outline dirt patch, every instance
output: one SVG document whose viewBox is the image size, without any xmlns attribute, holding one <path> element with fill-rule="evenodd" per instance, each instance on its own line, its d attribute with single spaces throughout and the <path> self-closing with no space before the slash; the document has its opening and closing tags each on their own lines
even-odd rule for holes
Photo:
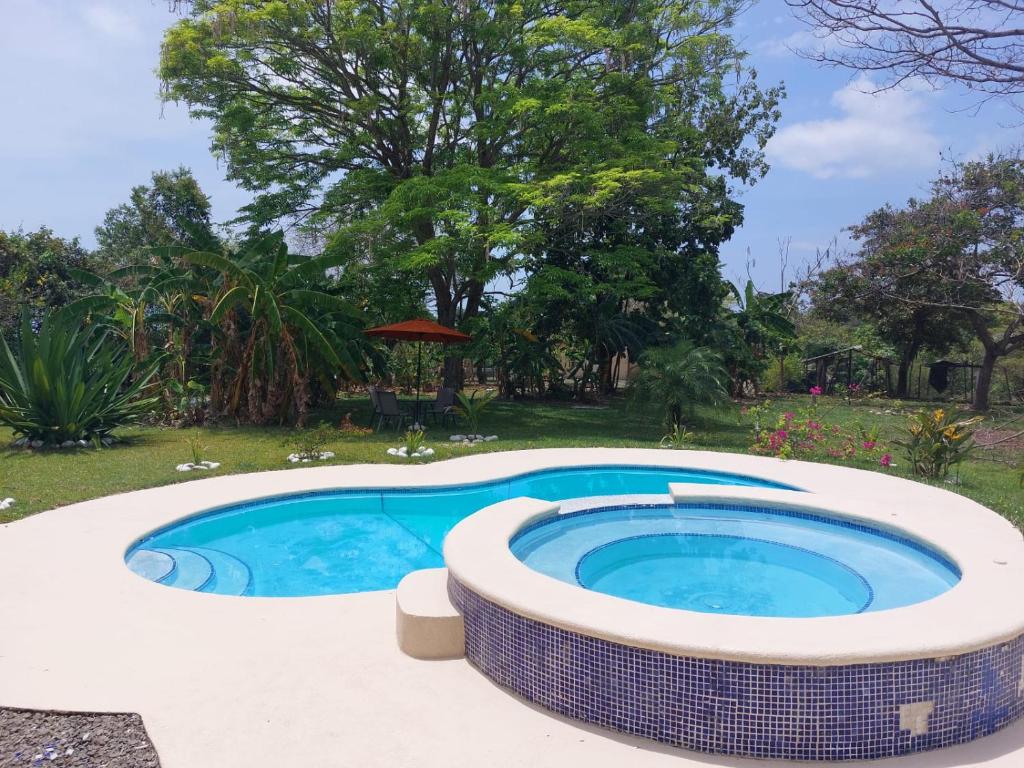
<svg viewBox="0 0 1024 768">
<path fill-rule="evenodd" d="M 1018 428 L 996 429 L 986 429 L 980 428 L 976 430 L 974 435 L 976 444 L 981 448 L 991 448 L 1001 453 L 1014 454 L 1020 454 L 1024 449 L 1024 435 L 1016 434 L 1024 430 L 1024 425 L 1014 425 Z"/>
<path fill-rule="evenodd" d="M 0 708 L 0 766 L 42 768 L 48 766 L 59 768 L 159 768 L 159 758 L 147 734 L 140 716 L 136 714 L 70 713 Z"/>
</svg>

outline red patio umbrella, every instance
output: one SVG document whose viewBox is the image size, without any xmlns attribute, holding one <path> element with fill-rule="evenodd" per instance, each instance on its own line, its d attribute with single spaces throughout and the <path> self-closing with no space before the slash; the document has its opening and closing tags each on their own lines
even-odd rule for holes
<svg viewBox="0 0 1024 768">
<path fill-rule="evenodd" d="M 431 320 L 410 320 L 374 328 L 366 331 L 367 335 L 372 336 L 417 342 L 417 377 L 415 419 L 419 423 L 419 411 L 421 376 L 421 346 L 423 341 L 439 343 L 444 345 L 466 343 L 472 340 L 471 336 L 450 328 L 441 325 Z"/>
</svg>

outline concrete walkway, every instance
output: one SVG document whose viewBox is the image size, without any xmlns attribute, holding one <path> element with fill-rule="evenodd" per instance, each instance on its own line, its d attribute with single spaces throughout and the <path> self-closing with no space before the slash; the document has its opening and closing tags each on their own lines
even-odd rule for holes
<svg viewBox="0 0 1024 768">
<path fill-rule="evenodd" d="M 140 712 L 166 768 L 290 768 L 294 766 L 371 766 L 433 768 L 612 766 L 739 766 L 767 768 L 771 763 L 697 755 L 585 727 L 538 710 L 498 688 L 463 661 L 424 662 L 402 656 L 395 643 L 394 592 L 294 599 L 238 598 L 181 591 L 154 584 L 131 574 L 120 559 L 132 538 L 161 523 L 175 505 L 222 503 L 226 497 L 338 483 L 338 467 L 216 479 L 121 495 L 48 512 L 0 528 L 0 707 Z M 877 763 L 895 768 L 1022 768 L 1024 764 L 1024 722 L 992 736 L 960 747 Z M 358 469 L 362 483 L 378 482 L 385 470 Z"/>
</svg>

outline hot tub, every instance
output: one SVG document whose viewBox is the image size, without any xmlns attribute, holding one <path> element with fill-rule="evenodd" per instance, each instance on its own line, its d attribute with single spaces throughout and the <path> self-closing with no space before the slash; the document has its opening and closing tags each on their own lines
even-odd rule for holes
<svg viewBox="0 0 1024 768">
<path fill-rule="evenodd" d="M 1024 581 L 1024 546 L 1005 520 L 958 497 L 949 501 L 976 507 L 957 516 L 933 502 L 950 494 L 892 478 L 879 478 L 878 483 L 910 485 L 890 503 L 822 492 L 810 494 L 777 489 L 671 487 L 671 504 L 593 503 L 565 514 L 556 504 L 517 498 L 478 512 L 455 527 L 444 544 L 450 595 L 465 617 L 467 659 L 493 681 L 560 715 L 701 752 L 799 760 L 837 760 L 882 758 L 947 746 L 990 734 L 1024 715 L 1024 620 L 1017 595 Z M 920 487 L 921 504 L 906 503 Z"/>
</svg>

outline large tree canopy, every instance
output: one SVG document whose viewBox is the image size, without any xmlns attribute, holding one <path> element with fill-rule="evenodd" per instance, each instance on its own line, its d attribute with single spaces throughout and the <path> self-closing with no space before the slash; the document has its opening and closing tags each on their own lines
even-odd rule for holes
<svg viewBox="0 0 1024 768">
<path fill-rule="evenodd" d="M 642 0 L 632 3 L 522 0 L 355 0 L 346 3 L 329 0 L 197 0 L 165 36 L 160 69 L 169 98 L 187 101 L 194 114 L 214 120 L 213 149 L 226 158 L 229 176 L 259 194 L 246 213 L 257 225 L 288 216 L 309 217 L 339 232 L 340 242 L 365 254 L 381 254 L 428 286 L 440 321 L 451 326 L 478 313 L 489 279 L 517 268 L 527 232 L 539 219 L 537 211 L 563 208 L 567 202 L 595 207 L 637 185 L 662 188 L 676 201 L 718 174 L 751 181 L 765 170 L 760 150 L 772 132 L 780 90 L 760 91 L 727 33 L 739 0 Z"/>
</svg>

